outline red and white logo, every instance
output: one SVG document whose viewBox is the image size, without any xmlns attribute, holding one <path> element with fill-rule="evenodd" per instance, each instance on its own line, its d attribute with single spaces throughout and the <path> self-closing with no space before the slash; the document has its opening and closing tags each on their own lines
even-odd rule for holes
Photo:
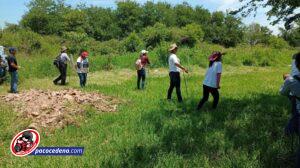
<svg viewBox="0 0 300 168">
<path fill-rule="evenodd" d="M 22 157 L 28 155 L 34 151 L 38 146 L 40 141 L 40 136 L 38 132 L 36 130 L 32 129 L 28 129 L 20 132 L 15 136 L 11 142 L 10 149 L 13 155 L 20 157 Z"/>
</svg>

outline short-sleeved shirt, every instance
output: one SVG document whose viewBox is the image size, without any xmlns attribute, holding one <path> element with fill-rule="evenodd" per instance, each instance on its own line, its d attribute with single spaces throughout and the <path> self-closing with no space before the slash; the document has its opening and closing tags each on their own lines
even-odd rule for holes
<svg viewBox="0 0 300 168">
<path fill-rule="evenodd" d="M 77 62 L 77 66 L 78 64 L 77 69 L 77 73 L 88 73 L 89 71 L 89 67 L 88 58 L 84 59 L 83 59 L 80 57 L 78 57 Z"/>
<path fill-rule="evenodd" d="M 10 65 L 13 63 L 16 65 L 18 65 L 17 62 L 16 57 L 11 55 L 7 57 L 8 64 L 9 68 L 9 72 L 14 72 L 18 70 Z"/>
<path fill-rule="evenodd" d="M 140 60 L 141 58 L 141 63 L 144 68 L 146 66 L 144 65 L 150 64 L 150 62 L 148 56 L 142 55 L 144 56 L 141 56 Z"/>
<path fill-rule="evenodd" d="M 67 61 L 70 61 L 70 59 L 68 55 L 66 54 L 68 53 L 61 53 L 60 58 L 61 58 L 61 62 L 64 62 L 62 63 L 67 64 Z"/>
<path fill-rule="evenodd" d="M 293 59 L 292 63 L 291 66 L 292 64 L 291 72 L 291 76 L 294 76 L 300 74 L 300 73 L 297 67 L 296 66 L 295 59 Z"/>
<path fill-rule="evenodd" d="M 291 94 L 296 96 L 300 98 L 300 82 L 296 79 L 293 77 L 288 77 L 285 81 L 281 88 L 280 89 L 280 94 L 285 96 L 289 96 Z M 300 113 L 300 102 L 298 99 L 297 102 L 297 109 Z M 297 76 L 300 77 L 299 73 Z"/>
<path fill-rule="evenodd" d="M 180 60 L 179 59 L 175 54 L 171 54 L 169 57 L 169 61 L 168 59 L 169 65 L 169 71 L 172 72 L 180 72 L 180 68 L 176 66 L 176 64 L 180 64 Z"/>
<path fill-rule="evenodd" d="M 217 74 L 222 73 L 222 63 L 218 61 L 216 62 L 214 62 L 211 67 L 209 67 L 206 73 L 205 78 L 203 84 L 210 87 L 215 88 L 217 88 Z"/>
</svg>

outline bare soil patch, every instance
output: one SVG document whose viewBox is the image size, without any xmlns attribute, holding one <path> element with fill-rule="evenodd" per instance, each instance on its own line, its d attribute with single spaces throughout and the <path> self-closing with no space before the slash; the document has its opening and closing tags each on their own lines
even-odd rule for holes
<svg viewBox="0 0 300 168">
<path fill-rule="evenodd" d="M 121 102 L 116 99 L 99 93 L 88 93 L 73 89 L 61 90 L 60 91 L 40 90 L 34 89 L 17 94 L 8 94 L 4 96 L 1 96 L 1 99 L 8 104 L 12 105 L 15 111 L 19 112 L 18 116 L 26 119 L 32 122 L 28 127 L 38 129 L 42 128 L 43 129 L 63 128 L 65 126 L 71 124 L 76 124 L 76 117 L 81 116 L 84 114 L 85 107 L 90 106 L 94 108 L 100 112 L 116 112 L 118 104 Z"/>
</svg>

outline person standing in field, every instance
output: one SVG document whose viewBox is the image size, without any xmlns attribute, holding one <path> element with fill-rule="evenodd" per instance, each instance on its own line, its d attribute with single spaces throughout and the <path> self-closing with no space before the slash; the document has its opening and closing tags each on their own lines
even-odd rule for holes
<svg viewBox="0 0 300 168">
<path fill-rule="evenodd" d="M 288 96 L 291 101 L 292 105 L 292 115 L 285 129 L 285 134 L 288 135 L 296 134 L 300 137 L 300 72 L 299 74 L 300 66 L 300 52 L 294 55 L 294 64 L 298 71 L 298 73 L 293 76 L 286 76 L 284 77 L 285 83 L 281 86 L 280 90 L 280 94 L 284 96 Z M 296 168 L 300 166 L 300 148 L 298 149 L 297 160 L 297 164 Z"/>
<path fill-rule="evenodd" d="M 197 110 L 200 110 L 206 101 L 208 101 L 209 97 L 210 92 L 211 93 L 214 99 L 213 104 L 213 109 L 216 109 L 219 101 L 219 93 L 218 89 L 220 89 L 220 83 L 222 71 L 222 53 L 218 52 L 213 52 L 213 53 L 209 58 L 209 67 L 206 73 L 205 78 L 203 84 L 203 97 L 200 101 L 197 107 Z"/>
<path fill-rule="evenodd" d="M 16 55 L 16 49 L 14 48 L 9 48 L 9 55 L 7 59 L 8 63 L 9 70 L 8 70 L 10 74 L 11 78 L 11 82 L 10 93 L 18 93 L 18 70 L 20 69 L 20 65 L 19 67 L 17 62 Z"/>
<path fill-rule="evenodd" d="M 87 74 L 89 71 L 89 65 L 88 58 L 87 58 L 89 54 L 87 53 L 89 52 L 83 51 L 80 55 L 77 60 L 77 66 L 76 64 L 77 72 L 79 77 L 80 85 L 81 87 L 85 87 L 87 80 Z"/>
<path fill-rule="evenodd" d="M 142 50 L 140 54 L 140 56 L 136 62 L 137 78 L 137 88 L 139 89 L 143 89 L 145 88 L 146 74 L 146 69 L 147 65 L 150 65 L 150 63 L 147 53 L 148 55 L 148 51 L 144 50 Z"/>
<path fill-rule="evenodd" d="M 68 55 L 67 54 L 67 47 L 64 46 L 61 48 L 61 52 L 59 58 L 59 65 L 58 69 L 59 67 L 60 76 L 58 76 L 53 82 L 56 86 L 60 80 L 61 81 L 61 85 L 65 85 L 66 84 L 67 68 L 67 62 L 71 60 L 70 59 Z"/>
<path fill-rule="evenodd" d="M 180 64 L 180 61 L 176 54 L 178 49 L 178 47 L 176 44 L 172 44 L 169 49 L 170 55 L 168 61 L 169 65 L 169 69 L 170 85 L 168 90 L 167 99 L 170 100 L 171 100 L 172 94 L 174 87 L 176 87 L 176 91 L 178 100 L 180 102 L 184 101 L 182 99 L 180 84 L 181 84 L 180 74 L 180 70 L 182 70 L 187 73 L 188 73 L 188 70 Z"/>
</svg>

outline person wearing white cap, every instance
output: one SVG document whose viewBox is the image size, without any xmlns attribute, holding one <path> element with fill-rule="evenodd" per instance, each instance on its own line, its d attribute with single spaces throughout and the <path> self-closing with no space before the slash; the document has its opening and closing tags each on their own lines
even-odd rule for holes
<svg viewBox="0 0 300 168">
<path fill-rule="evenodd" d="M 140 56 L 137 60 L 136 62 L 137 78 L 137 89 L 143 89 L 145 88 L 146 74 L 146 66 L 150 64 L 150 63 L 147 53 L 148 55 L 148 51 L 144 50 L 142 50 L 140 54 Z"/>
<path fill-rule="evenodd" d="M 171 54 L 168 61 L 169 63 L 169 67 L 170 85 L 168 91 L 167 99 L 170 100 L 171 100 L 171 98 L 174 87 L 176 87 L 176 91 L 178 100 L 180 102 L 182 102 L 182 99 L 180 85 L 181 81 L 180 80 L 180 70 L 182 70 L 187 73 L 188 73 L 188 70 L 181 65 L 180 62 L 179 58 L 176 55 L 178 48 L 179 47 L 175 44 L 172 44 L 169 49 L 169 51 Z"/>
</svg>

